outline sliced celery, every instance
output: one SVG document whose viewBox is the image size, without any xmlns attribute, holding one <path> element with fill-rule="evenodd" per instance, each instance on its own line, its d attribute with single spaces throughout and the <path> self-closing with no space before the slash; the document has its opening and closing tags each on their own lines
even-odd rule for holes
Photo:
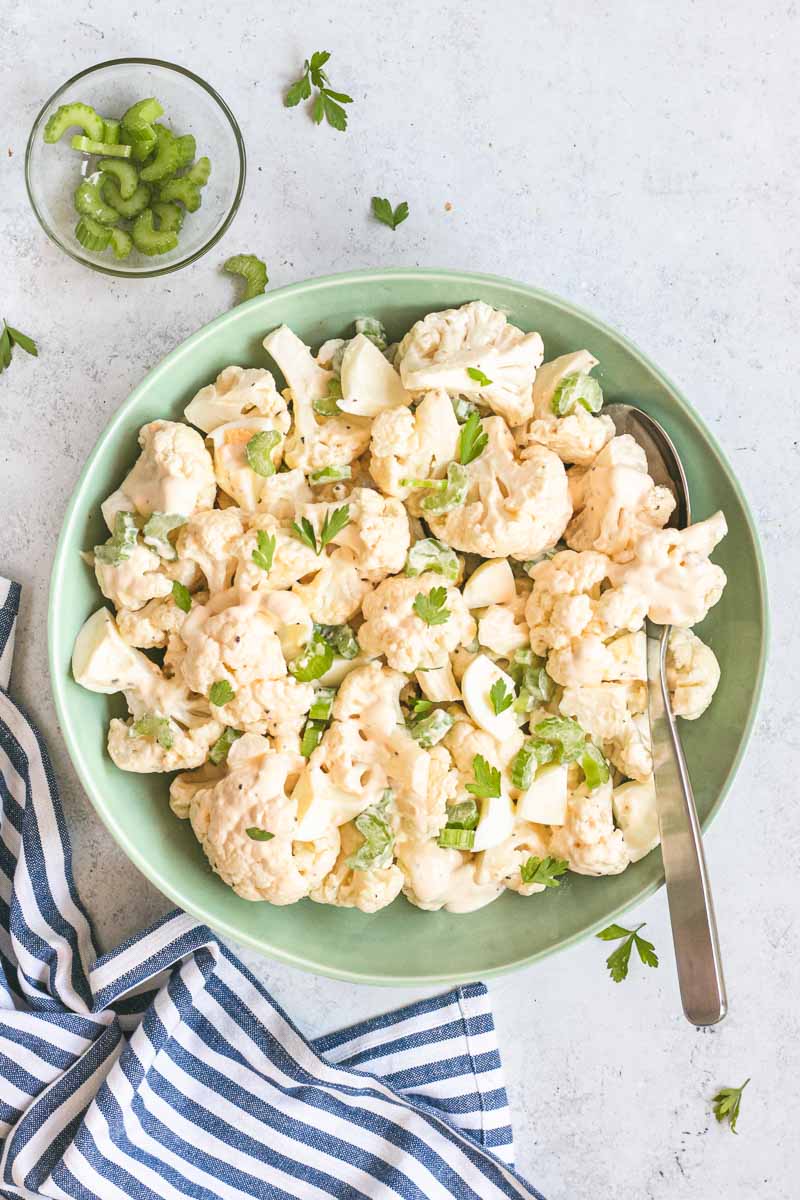
<svg viewBox="0 0 800 1200">
<path fill-rule="evenodd" d="M 150 190 L 146 184 L 139 183 L 131 197 L 124 199 L 115 180 L 106 178 L 102 185 L 102 196 L 121 216 L 130 219 L 137 217 L 148 206 L 150 198 Z"/>
<path fill-rule="evenodd" d="M 128 200 L 133 196 L 138 184 L 138 175 L 136 167 L 132 163 L 113 158 L 100 160 L 97 165 L 99 170 L 107 176 L 113 176 L 117 181 L 120 195 L 123 200 Z"/>
<path fill-rule="evenodd" d="M 131 145 L 112 144 L 100 141 L 95 141 L 82 135 L 75 135 L 71 140 L 72 148 L 86 154 L 103 155 L 125 160 L 131 156 Z"/>
<path fill-rule="evenodd" d="M 118 223 L 120 215 L 116 209 L 105 203 L 100 194 L 100 186 L 103 180 L 103 175 L 88 177 L 79 185 L 74 194 L 74 201 L 75 207 L 79 214 L 90 217 L 94 220 L 105 225 L 113 225 Z"/>
<path fill-rule="evenodd" d="M 176 201 L 183 204 L 188 212 L 194 212 L 201 206 L 201 195 L 199 186 L 187 177 L 183 176 L 178 178 L 170 179 L 160 185 L 158 199 L 162 201 Z"/>
<path fill-rule="evenodd" d="M 184 218 L 183 211 L 176 203 L 158 201 L 151 205 L 156 221 L 157 229 L 169 231 L 179 232 L 182 226 Z"/>
<path fill-rule="evenodd" d="M 153 127 L 157 138 L 154 158 L 141 169 L 141 178 L 147 182 L 157 182 L 171 176 L 177 169 L 180 159 L 180 154 L 176 146 L 176 139 L 170 130 L 165 126 L 158 124 Z"/>
<path fill-rule="evenodd" d="M 111 237 L 111 229 L 101 224 L 88 216 L 81 216 L 75 228 L 75 235 L 80 244 L 89 250 L 96 251 L 104 250 L 108 247 Z"/>
<path fill-rule="evenodd" d="M 133 240 L 130 234 L 125 230 L 118 228 L 113 228 L 110 232 L 110 245 L 115 258 L 118 259 L 124 259 L 128 257 L 133 247 Z"/>
<path fill-rule="evenodd" d="M 132 230 L 132 236 L 134 244 L 139 251 L 148 256 L 164 254 L 175 248 L 178 242 L 177 232 L 164 230 L 156 230 L 154 226 L 152 209 L 147 208 L 137 217 Z"/>
<path fill-rule="evenodd" d="M 224 263 L 223 268 L 226 272 L 242 276 L 247 283 L 241 300 L 246 301 L 264 292 L 268 281 L 266 264 L 254 255 L 250 254 L 233 255 Z"/>
<path fill-rule="evenodd" d="M 187 173 L 185 177 L 202 188 L 207 183 L 211 173 L 211 164 L 208 156 L 203 156 L 195 162 Z"/>
<path fill-rule="evenodd" d="M 70 127 L 77 126 L 82 129 L 89 138 L 96 141 L 102 141 L 104 132 L 104 121 L 91 106 L 77 102 L 60 106 L 48 119 L 43 132 L 43 138 L 46 143 L 56 143 Z"/>
</svg>

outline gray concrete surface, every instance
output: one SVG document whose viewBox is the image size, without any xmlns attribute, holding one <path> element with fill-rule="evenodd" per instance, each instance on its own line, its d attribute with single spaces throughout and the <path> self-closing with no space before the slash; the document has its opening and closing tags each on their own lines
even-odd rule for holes
<svg viewBox="0 0 800 1200">
<path fill-rule="evenodd" d="M 40 342 L 38 362 L 19 354 L 0 385 L 0 568 L 26 587 L 15 689 L 49 737 L 72 831 L 78 880 L 107 947 L 161 913 L 166 903 L 131 866 L 92 813 L 61 746 L 47 679 L 45 625 L 49 569 L 62 513 L 86 455 L 113 412 L 150 367 L 191 332 L 232 303 L 232 285 L 216 269 L 226 254 L 252 248 L 267 257 L 273 286 L 362 265 L 461 266 L 518 277 L 582 303 L 640 344 L 685 389 L 725 448 L 753 504 L 771 571 L 775 651 L 755 737 L 730 798 L 707 840 L 731 996 L 731 1016 L 716 1030 L 696 1032 L 680 1017 L 664 895 L 637 910 L 663 959 L 657 973 L 636 969 L 622 986 L 608 981 L 602 944 L 591 941 L 492 986 L 516 1129 L 519 1168 L 551 1199 L 630 1196 L 638 1200 L 787 1200 L 798 1195 L 800 1162 L 793 1097 L 800 1072 L 797 939 L 798 609 L 798 404 L 796 383 L 800 23 L 794 3 L 587 3 L 406 0 L 405 4 L 222 0 L 166 5 L 144 0 L 62 4 L 6 0 L 0 51 L 4 101 L 0 131 L 0 311 Z M 44 237 L 28 208 L 22 172 L 27 132 L 41 102 L 64 78 L 93 61 L 130 54 L 155 55 L 187 64 L 218 87 L 242 122 L 251 173 L 240 215 L 220 248 L 192 267 L 162 280 L 129 283 L 100 278 L 67 259 Z M 397 1004 L 410 993 L 347 986 L 248 959 L 304 1029 L 313 1034 Z M 342 136 L 281 107 L 281 95 L 306 53 L 331 49 L 333 83 L 354 94 L 350 130 Z M 713 1121 L 708 1100 L 718 1086 L 749 1076 L 737 1138 Z M 411 217 L 395 235 L 369 218 L 369 197 L 375 192 L 410 201 Z"/>
</svg>

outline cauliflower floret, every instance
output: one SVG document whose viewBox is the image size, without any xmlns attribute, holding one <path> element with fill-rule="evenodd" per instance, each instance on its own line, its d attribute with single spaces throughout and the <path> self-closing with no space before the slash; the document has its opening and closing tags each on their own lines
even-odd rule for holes
<svg viewBox="0 0 800 1200">
<path fill-rule="evenodd" d="M 265 496 L 269 492 L 274 475 L 265 476 L 252 468 L 247 456 L 247 448 L 252 439 L 263 433 L 279 433 L 272 418 L 247 417 L 218 426 L 210 436 L 213 449 L 215 475 L 219 487 L 244 511 L 253 512 L 260 510 Z M 283 437 L 269 452 L 269 460 L 275 469 L 280 465 L 283 452 Z"/>
<path fill-rule="evenodd" d="M 507 603 L 491 605 L 483 611 L 478 621 L 478 640 L 481 646 L 486 648 L 499 657 L 510 658 L 516 650 L 526 647 L 530 644 L 530 633 L 525 617 L 525 611 L 531 588 L 523 581 L 517 580 L 515 599 Z"/>
<path fill-rule="evenodd" d="M 565 688 L 559 702 L 559 711 L 564 715 L 574 718 L 601 747 L 604 753 L 625 776 L 643 781 L 652 773 L 653 765 L 648 721 L 638 719 L 645 711 L 647 704 L 647 685 L 642 682 L 605 682 L 598 684 Z"/>
<path fill-rule="evenodd" d="M 673 628 L 670 635 L 666 661 L 667 681 L 673 713 L 686 719 L 693 720 L 701 716 L 711 703 L 720 679 L 720 667 L 714 652 L 688 629 Z"/>
<path fill-rule="evenodd" d="M 180 819 L 189 819 L 192 799 L 199 790 L 213 786 L 225 775 L 226 766 L 217 766 L 210 762 L 206 762 L 199 768 L 177 775 L 172 781 L 169 788 L 170 802 L 170 807 L 174 815 Z"/>
<path fill-rule="evenodd" d="M 699 623 L 721 596 L 727 580 L 723 569 L 709 561 L 709 555 L 726 534 L 727 526 L 723 513 L 718 512 L 711 517 L 683 530 L 669 529 L 654 530 L 639 537 L 632 561 L 622 564 L 610 563 L 608 577 L 615 586 L 625 585 L 642 597 L 650 620 L 657 624 L 673 625 L 685 628 Z"/>
<path fill-rule="evenodd" d="M 339 547 L 331 555 L 318 557 L 319 569 L 313 579 L 306 583 L 296 582 L 291 589 L 303 602 L 313 620 L 321 624 L 338 625 L 346 623 L 357 614 L 370 590 L 370 584 L 362 578 L 353 552 L 345 547 Z"/>
<path fill-rule="evenodd" d="M 260 496 L 258 508 L 259 512 L 272 515 L 281 522 L 291 522 L 300 507 L 312 501 L 314 495 L 301 469 L 278 472 L 267 478 Z"/>
<path fill-rule="evenodd" d="M 476 625 L 457 588 L 448 585 L 441 575 L 427 572 L 417 577 L 394 577 L 385 580 L 363 600 L 364 623 L 358 633 L 359 644 L 366 653 L 385 656 L 389 666 L 409 674 L 417 668 L 441 667 L 447 664 L 451 652 L 458 646 L 472 641 L 476 632 Z M 414 605 L 418 595 L 428 596 L 433 588 L 445 588 L 446 596 L 442 612 L 449 614 L 442 623 L 429 625 L 415 612 Z"/>
<path fill-rule="evenodd" d="M 309 759 L 310 766 L 321 770 L 335 787 L 364 799 L 364 807 L 377 802 L 389 783 L 384 763 L 385 750 L 376 740 L 368 738 L 357 719 L 333 721 Z"/>
<path fill-rule="evenodd" d="M 173 583 L 161 572 L 162 560 L 158 555 L 139 542 L 131 550 L 128 556 L 117 565 L 103 562 L 95 557 L 94 568 L 97 581 L 104 596 L 112 601 L 117 609 L 139 610 L 152 599 L 170 595 Z"/>
<path fill-rule="evenodd" d="M 264 339 L 263 346 L 279 365 L 290 390 L 294 425 L 285 443 L 284 456 L 290 467 L 300 468 L 306 473 L 326 466 L 350 464 L 368 447 L 370 434 L 369 422 L 361 418 L 338 416 L 318 419 L 312 403 L 327 398 L 329 386 L 334 377 L 332 372 L 321 367 L 301 340 L 285 326 L 279 326 Z"/>
<path fill-rule="evenodd" d="M 248 900 L 264 900 L 280 905 L 292 903 L 306 895 L 332 867 L 338 851 L 338 836 L 334 830 L 319 844 L 320 854 L 309 854 L 306 843 L 293 843 L 296 806 L 287 793 L 290 777 L 297 774 L 301 764 L 294 756 L 273 751 L 265 739 L 249 734 L 233 744 L 229 753 L 227 775 L 215 785 L 197 791 L 191 800 L 190 817 L 192 827 L 213 869 L 241 897 Z M 273 834 L 269 840 L 251 836 L 248 830 Z"/>
<path fill-rule="evenodd" d="M 122 636 L 129 645 L 146 649 L 166 647 L 172 635 L 179 634 L 187 614 L 176 605 L 173 595 L 169 594 L 152 600 L 139 609 L 120 609 L 117 614 L 117 626 Z M 207 593 L 198 593 L 193 598 L 194 603 L 203 604 L 207 602 Z"/>
<path fill-rule="evenodd" d="M 349 672 L 339 689 L 333 707 L 333 717 L 338 720 L 357 719 L 365 730 L 384 742 L 393 736 L 397 728 L 403 721 L 399 697 L 402 690 L 408 682 L 407 676 L 375 662 Z"/>
<path fill-rule="evenodd" d="M 119 769 L 140 773 L 163 772 L 179 770 L 184 771 L 201 766 L 206 760 L 210 746 L 215 742 L 222 732 L 223 726 L 215 720 L 210 719 L 189 729 L 184 729 L 174 721 L 169 721 L 168 746 L 163 745 L 156 737 L 138 735 L 134 732 L 135 722 L 111 719 L 108 733 L 108 752 L 113 762 Z"/>
<path fill-rule="evenodd" d="M 310 898 L 318 902 L 346 907 L 355 907 L 366 913 L 373 913 L 391 903 L 398 896 L 405 878 L 399 868 L 393 864 L 382 868 L 373 867 L 363 870 L 354 869 L 348 865 L 348 858 L 361 847 L 363 839 L 351 822 L 340 827 L 341 849 L 333 868 L 310 893 Z"/>
<path fill-rule="evenodd" d="M 565 534 L 566 543 L 575 551 L 592 550 L 600 552 L 619 562 L 629 561 L 638 538 L 648 530 L 664 527 L 675 506 L 675 500 L 668 488 L 655 485 L 648 472 L 645 450 L 629 435 L 612 438 L 588 468 L 576 467 L 569 471 L 570 491 L 574 512 Z"/>
<path fill-rule="evenodd" d="M 193 561 L 204 574 L 210 592 L 214 594 L 230 588 L 237 562 L 237 547 L 244 531 L 243 514 L 236 508 L 210 510 L 197 513 L 180 529 L 176 546 L 179 559 Z"/>
<path fill-rule="evenodd" d="M 525 333 L 509 323 L 505 314 L 480 301 L 473 301 L 460 308 L 431 313 L 416 323 L 400 342 L 395 361 L 405 388 L 416 393 L 437 388 L 476 399 L 488 406 L 512 425 L 518 425 L 530 419 L 533 412 L 532 385 L 543 356 L 542 339 L 538 333 Z M 481 373 L 489 382 L 478 381 L 468 373 L 470 369 Z"/>
<path fill-rule="evenodd" d="M 477 856 L 476 881 L 481 884 L 488 883 L 502 884 L 506 888 L 525 896 L 546 890 L 545 885 L 536 883 L 525 884 L 521 877 L 520 869 L 532 855 L 543 859 L 548 853 L 547 827 L 516 819 L 512 834 L 504 841 L 484 851 Z"/>
<path fill-rule="evenodd" d="M 308 712 L 314 699 L 314 688 L 311 683 L 298 681 L 290 676 L 280 679 L 260 680 L 252 687 L 253 696 L 263 710 L 263 720 L 267 734 L 286 743 L 301 733 Z"/>
<path fill-rule="evenodd" d="M 583 784 L 571 792 L 568 802 L 566 821 L 563 826 L 552 827 L 549 850 L 550 855 L 567 861 L 572 871 L 581 874 L 597 876 L 622 873 L 629 864 L 630 858 L 622 832 L 614 827 L 612 808 L 613 785 L 610 780 L 591 791 Z"/>
<path fill-rule="evenodd" d="M 516 730 L 514 734 L 500 742 L 484 730 L 480 729 L 467 717 L 457 710 L 452 710 L 457 714 L 455 723 L 443 740 L 444 745 L 449 751 L 461 778 L 461 789 L 467 783 L 473 782 L 473 760 L 476 755 L 480 755 L 493 765 L 499 768 L 503 777 L 507 777 L 509 765 L 523 744 L 524 736 L 521 730 Z"/>
<path fill-rule="evenodd" d="M 513 436 L 501 417 L 489 417 L 482 424 L 488 440 L 485 450 L 467 466 L 468 488 L 465 503 L 442 515 L 428 515 L 428 522 L 436 536 L 456 549 L 476 553 L 486 558 L 512 557 L 521 560 L 532 558 L 558 541 L 571 516 L 567 476 L 563 465 L 556 455 L 542 446 L 531 447 L 526 462 L 517 461 Z"/>
<path fill-rule="evenodd" d="M 212 508 L 216 495 L 216 482 L 211 458 L 198 432 L 183 423 L 155 420 L 143 426 L 138 437 L 142 452 L 121 486 L 101 507 L 106 524 L 113 530 L 114 513 L 123 509 L 134 510 L 145 517 L 155 512 L 190 516 L 198 510 Z"/>
<path fill-rule="evenodd" d="M 576 404 L 573 411 L 563 416 L 557 416 L 552 410 L 552 401 L 556 388 L 568 376 L 581 372 L 589 373 L 598 361 L 585 349 L 542 364 L 537 372 L 533 387 L 534 418 L 526 429 L 520 433 L 520 444 L 541 444 L 554 451 L 563 462 L 587 466 L 614 435 L 615 428 L 612 419 L 605 415 L 594 416 L 582 404 Z M 528 451 L 523 451 L 522 458 L 526 457 Z"/>
<path fill-rule="evenodd" d="M 278 391 L 271 373 L 263 369 L 243 369 L 238 366 L 232 365 L 225 368 L 217 377 L 216 382 L 200 389 L 184 411 L 185 419 L 207 434 L 220 426 L 246 415 L 258 415 L 274 419 L 274 427 L 285 433 L 289 430 L 290 420 L 285 400 Z"/>
<path fill-rule="evenodd" d="M 351 550 L 360 576 L 369 582 L 378 583 L 388 575 L 402 571 L 410 543 L 409 520 L 403 504 L 399 499 L 386 498 L 372 488 L 354 488 L 348 498 L 349 522 L 331 541 L 332 545 L 344 546 Z M 302 515 L 307 516 L 315 527 L 321 528 L 325 517 L 335 509 L 335 504 L 314 504 L 306 507 Z"/>
<path fill-rule="evenodd" d="M 372 422 L 369 471 L 383 493 L 405 499 L 413 494 L 411 488 L 403 485 L 402 480 L 438 478 L 444 474 L 448 463 L 456 457 L 460 429 L 448 394 L 440 389 L 426 394 L 414 412 L 404 406 L 381 412 Z"/>
<path fill-rule="evenodd" d="M 321 559 L 310 547 L 294 536 L 290 527 L 271 515 L 259 513 L 251 518 L 248 531 L 241 536 L 232 547 L 232 553 L 237 561 L 234 580 L 236 587 L 243 592 L 271 592 L 283 589 L 320 570 Z M 252 556 L 258 549 L 258 534 L 262 531 L 276 540 L 271 568 L 267 571 Z"/>
<path fill-rule="evenodd" d="M 429 911 L 444 910 L 455 913 L 467 913 L 482 907 L 496 899 L 503 890 L 502 884 L 492 881 L 477 883 L 477 857 L 460 851 L 440 847 L 434 838 L 426 839 L 411 839 L 397 845 L 397 864 L 404 876 L 403 893 L 413 905 Z"/>
</svg>

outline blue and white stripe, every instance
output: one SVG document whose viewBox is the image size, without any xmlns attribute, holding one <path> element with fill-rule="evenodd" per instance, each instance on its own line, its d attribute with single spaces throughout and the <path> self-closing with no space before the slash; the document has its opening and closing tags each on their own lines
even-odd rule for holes
<svg viewBox="0 0 800 1200">
<path fill-rule="evenodd" d="M 473 983 L 309 1043 L 249 971 L 206 927 L 177 911 L 108 954 L 97 958 L 90 924 L 73 883 L 69 840 L 47 752 L 34 727 L 7 694 L 20 587 L 0 582 L 0 1197 L 74 1197 L 80 1200 L 214 1200 L 397 1197 L 407 1200 L 497 1200 L 501 1197 L 540 1197 L 513 1170 L 512 1131 L 486 987 Z"/>
</svg>

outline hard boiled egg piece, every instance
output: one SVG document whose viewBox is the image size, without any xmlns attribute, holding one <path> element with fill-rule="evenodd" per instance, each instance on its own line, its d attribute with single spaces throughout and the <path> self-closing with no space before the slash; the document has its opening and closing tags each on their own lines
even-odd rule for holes
<svg viewBox="0 0 800 1200">
<path fill-rule="evenodd" d="M 338 788 L 320 768 L 308 765 L 303 771 L 292 793 L 292 799 L 297 802 L 297 824 L 292 840 L 313 841 L 324 836 L 333 829 L 355 818 L 368 805 L 369 800 Z"/>
<path fill-rule="evenodd" d="M 508 694 L 513 698 L 515 694 L 513 680 L 485 655 L 479 653 L 466 668 L 461 681 L 461 693 L 464 705 L 473 721 L 498 741 L 513 737 L 517 729 L 517 719 L 512 704 L 499 714 L 495 712 L 491 696 L 491 689 L 498 681 L 502 681 Z"/>
<path fill-rule="evenodd" d="M 626 782 L 614 789 L 612 801 L 613 814 L 617 825 L 622 831 L 632 861 L 635 862 L 642 858 L 658 845 L 660 841 L 654 780 L 652 776 L 644 782 L 632 781 Z"/>
<path fill-rule="evenodd" d="M 462 589 L 463 598 L 468 608 L 473 609 L 509 603 L 515 599 L 516 591 L 512 569 L 505 558 L 485 561 L 471 575 Z"/>
<path fill-rule="evenodd" d="M 350 342 L 342 357 L 341 372 L 342 398 L 338 401 L 339 407 L 343 412 L 358 416 L 373 417 L 382 411 L 396 407 L 411 405 L 411 396 L 402 385 L 399 374 L 370 339 L 359 333 Z"/>
<path fill-rule="evenodd" d="M 540 767 L 530 786 L 520 797 L 517 803 L 517 814 L 526 821 L 551 825 L 563 825 L 566 819 L 568 796 L 568 764 L 551 764 Z"/>
<path fill-rule="evenodd" d="M 91 691 L 106 694 L 111 694 L 136 687 L 151 682 L 154 674 L 158 674 L 157 668 L 144 654 L 128 645 L 119 634 L 115 621 L 106 608 L 100 608 L 84 624 L 75 641 L 72 657 L 72 673 L 77 683 Z"/>
<path fill-rule="evenodd" d="M 499 844 L 512 834 L 514 823 L 514 806 L 508 794 L 503 793 L 498 797 L 490 797 L 480 800 L 480 812 L 473 845 L 473 852 L 483 851 Z"/>
</svg>

